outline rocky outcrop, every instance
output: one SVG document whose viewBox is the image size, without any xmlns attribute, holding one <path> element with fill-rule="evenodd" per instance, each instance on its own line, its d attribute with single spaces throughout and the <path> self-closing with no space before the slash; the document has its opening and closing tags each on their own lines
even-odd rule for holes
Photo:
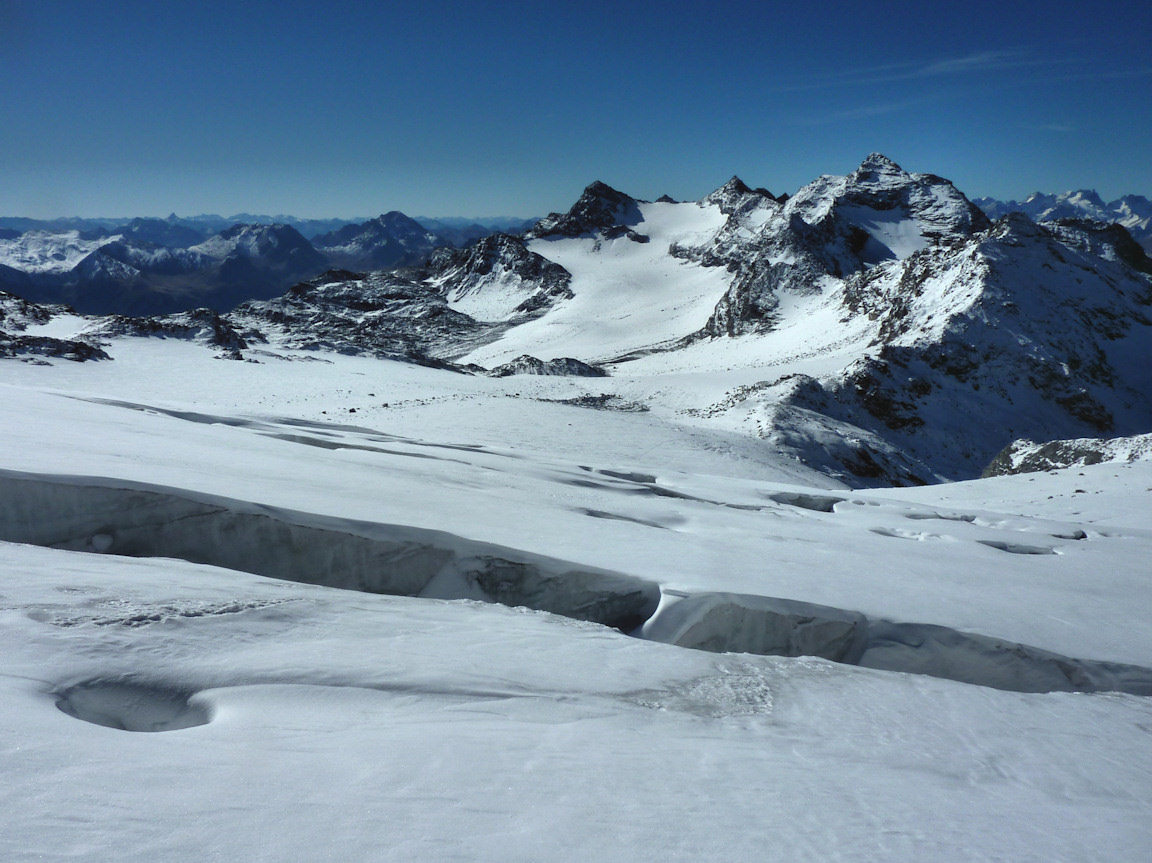
<svg viewBox="0 0 1152 863">
<path fill-rule="evenodd" d="M 984 477 L 1010 475 L 1108 463 L 1152 460 L 1152 434 L 1142 434 L 1128 437 L 1114 438 L 1085 438 L 1069 440 L 1057 440 L 1039 443 L 1028 440 L 1016 440 L 999 453 L 982 473 Z"/>
<path fill-rule="evenodd" d="M 614 229 L 621 229 L 618 235 L 631 235 L 630 228 L 641 220 L 637 200 L 597 180 L 588 186 L 570 210 L 566 214 L 553 213 L 539 221 L 529 232 L 530 237 L 539 238 L 563 236 L 574 237 L 593 234 Z"/>
<path fill-rule="evenodd" d="M 0 331 L 0 358 L 18 358 L 35 359 L 40 357 L 65 359 L 76 362 L 82 362 L 90 360 L 106 360 L 111 358 L 103 349 L 83 341 L 40 336 L 16 335 Z"/>
<path fill-rule="evenodd" d="M 172 338 L 196 342 L 209 346 L 238 351 L 248 347 L 248 342 L 227 319 L 210 309 L 204 309 L 155 317 L 141 317 L 111 316 L 98 320 L 84 331 L 95 338 L 111 338 L 125 336 L 163 338 Z"/>
<path fill-rule="evenodd" d="M 609 374 L 605 369 L 568 357 L 555 358 L 545 361 L 529 355 L 523 355 L 509 362 L 493 368 L 489 373 L 491 377 L 504 377 L 520 374 L 551 376 L 604 377 Z"/>
<path fill-rule="evenodd" d="M 480 240 L 468 248 L 455 250 L 443 249 L 434 255 L 428 265 L 425 280 L 439 285 L 450 306 L 480 320 L 498 321 L 541 314 L 556 301 L 573 297 L 570 288 L 571 275 L 561 266 L 528 249 L 523 239 L 505 234 L 494 234 Z"/>
</svg>

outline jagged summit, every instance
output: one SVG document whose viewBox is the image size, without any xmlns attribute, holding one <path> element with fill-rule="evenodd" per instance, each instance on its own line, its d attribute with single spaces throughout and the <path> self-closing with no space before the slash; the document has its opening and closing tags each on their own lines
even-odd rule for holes
<svg viewBox="0 0 1152 863">
<path fill-rule="evenodd" d="M 725 184 L 702 199 L 699 203 L 704 206 L 713 205 L 719 206 L 722 212 L 728 215 L 755 202 L 756 206 L 766 201 L 777 202 L 776 198 L 767 189 L 760 187 L 754 189 L 748 186 L 740 177 L 733 175 Z"/>
<path fill-rule="evenodd" d="M 734 175 L 716 192 L 722 192 L 730 194 L 736 194 L 743 195 L 751 193 L 751 189 L 738 175 Z"/>
<path fill-rule="evenodd" d="M 642 202 L 600 181 L 589 184 L 566 214 L 553 213 L 524 236 L 492 235 L 463 249 L 441 247 L 405 269 L 344 264 L 349 271 L 302 283 L 281 299 L 249 303 L 225 320 L 248 344 L 372 354 L 421 362 L 459 361 L 465 370 L 509 365 L 519 375 L 555 358 L 574 357 L 608 366 L 621 379 L 679 371 L 732 381 L 708 396 L 678 394 L 664 406 L 766 438 L 808 465 L 847 482 L 910 482 L 975 476 L 1012 438 L 1136 433 L 1147 429 L 1152 412 L 1152 383 L 1142 361 L 1152 344 L 1152 263 L 1121 226 L 1091 218 L 1100 196 L 1086 189 L 1042 203 L 1068 207 L 1069 216 L 1038 222 L 1019 212 L 992 221 L 950 182 L 935 174 L 910 172 L 883 154 L 871 153 L 846 175 L 823 175 L 783 200 L 734 176 L 700 202 Z M 160 265 L 160 252 L 104 239 L 96 246 L 79 235 L 8 243 L 10 259 L 84 258 L 83 273 L 106 279 Z M 243 258 L 248 245 L 267 240 L 262 262 L 291 245 L 292 228 L 233 226 L 189 254 L 210 257 L 220 283 L 250 288 L 261 271 Z M 345 248 L 376 248 L 385 235 L 407 227 L 418 243 L 432 233 L 394 210 L 331 234 Z M 1147 202 L 1132 195 L 1125 203 L 1135 215 Z M 187 322 L 174 322 L 163 332 L 185 332 Z M 336 247 L 321 247 L 334 265 Z"/>
<path fill-rule="evenodd" d="M 480 240 L 468 248 L 442 251 L 433 257 L 430 263 L 432 283 L 444 286 L 444 295 L 450 307 L 481 321 L 499 321 L 521 316 L 540 313 L 557 300 L 572 296 L 569 288 L 570 274 L 561 266 L 529 250 L 521 238 L 504 234 L 494 234 Z"/>
<path fill-rule="evenodd" d="M 313 244 L 335 265 L 350 269 L 370 270 L 413 265 L 423 262 L 433 250 L 446 243 L 441 237 L 402 212 L 393 210 L 362 223 L 343 226 L 335 231 L 313 237 Z"/>
<path fill-rule="evenodd" d="M 881 153 L 877 152 L 872 152 L 867 155 L 856 170 L 857 174 L 874 173 L 888 173 L 899 174 L 906 173 L 902 167 L 893 160 Z"/>
<path fill-rule="evenodd" d="M 539 221 L 529 232 L 532 237 L 566 236 L 573 237 L 619 227 L 626 228 L 639 222 L 642 218 L 636 199 L 598 180 L 586 187 L 578 200 L 566 214 L 553 213 Z"/>
</svg>

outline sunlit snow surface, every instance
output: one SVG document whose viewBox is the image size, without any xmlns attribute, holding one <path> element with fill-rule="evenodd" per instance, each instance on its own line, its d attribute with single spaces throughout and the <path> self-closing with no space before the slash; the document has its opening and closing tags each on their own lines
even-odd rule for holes
<svg viewBox="0 0 1152 863">
<path fill-rule="evenodd" d="M 843 860 L 1144 860 L 1152 846 L 1152 699 L 1124 693 L 1023 693 L 805 658 L 702 653 L 539 612 L 468 601 L 383 596 L 308 585 L 165 558 L 137 559 L 0 542 L 0 860 L 720 860 L 761 858 Z M 588 391 L 588 381 L 517 377 L 497 380 L 352 357 L 254 354 L 260 364 L 216 360 L 204 348 L 175 341 L 117 340 L 109 363 L 0 366 L 0 473 L 112 486 L 137 484 L 326 519 L 353 532 L 425 530 L 660 583 L 666 600 L 717 591 L 787 599 L 998 638 L 1075 658 L 1152 667 L 1152 633 L 1142 620 L 1152 603 L 1152 471 L 1147 461 L 917 489 L 854 492 L 780 457 L 762 441 L 681 423 L 672 411 L 612 412 L 552 402 Z M 97 530 L 86 538 L 93 551 L 114 547 L 115 537 Z M 117 512 L 89 514 L 115 526 Z"/>
<path fill-rule="evenodd" d="M 88 255 L 99 247 L 121 239 L 120 234 L 93 240 L 82 239 L 78 230 L 63 232 L 31 231 L 12 239 L 0 239 L 0 265 L 31 273 L 61 273 L 70 271 Z"/>
<path fill-rule="evenodd" d="M 614 239 L 595 237 L 534 239 L 529 248 L 571 271 L 573 298 L 539 319 L 520 325 L 497 341 L 476 350 L 466 359 L 482 364 L 496 364 L 526 353 L 550 359 L 558 350 L 577 357 L 600 360 L 674 340 L 696 330 L 706 320 L 725 289 L 730 275 L 722 268 L 703 268 L 668 255 L 671 243 L 694 244 L 715 233 L 726 219 L 717 207 L 686 207 L 678 204 L 646 203 L 639 205 L 643 219 L 633 227 L 649 239 L 641 244 L 625 236 Z M 623 309 L 623 313 L 606 314 L 604 309 Z"/>
</svg>

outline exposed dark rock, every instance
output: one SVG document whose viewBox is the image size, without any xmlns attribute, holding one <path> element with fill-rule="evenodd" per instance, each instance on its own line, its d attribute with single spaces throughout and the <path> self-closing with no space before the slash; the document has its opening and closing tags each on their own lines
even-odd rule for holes
<svg viewBox="0 0 1152 863">
<path fill-rule="evenodd" d="M 637 224 L 642 219 L 636 199 L 616 190 L 600 181 L 596 181 L 588 186 L 572 208 L 565 214 L 553 213 L 536 223 L 529 233 L 530 236 L 540 238 L 554 236 L 576 237 L 620 226 L 628 227 Z"/>
<path fill-rule="evenodd" d="M 554 376 L 602 377 L 608 376 L 608 372 L 601 367 L 590 365 L 574 358 L 562 357 L 544 361 L 529 355 L 523 355 L 509 362 L 493 368 L 489 373 L 492 377 L 504 377 L 519 374 Z"/>
<path fill-rule="evenodd" d="M 983 477 L 1039 472 L 1078 466 L 1088 466 L 1109 462 L 1123 462 L 1152 459 L 1152 433 L 1124 438 L 1055 440 L 1040 444 L 1024 439 L 1013 441 L 992 460 L 982 473 Z"/>
<path fill-rule="evenodd" d="M 83 341 L 69 340 L 40 336 L 14 335 L 0 331 L 0 358 L 12 358 L 26 356 L 59 358 L 77 362 L 92 360 L 111 360 L 110 356 L 101 348 Z"/>
<path fill-rule="evenodd" d="M 139 317 L 111 316 L 90 327 L 87 332 L 93 336 L 109 338 L 123 336 L 170 338 L 198 341 L 207 345 L 238 351 L 248 347 L 248 342 L 226 319 L 210 309 L 205 308 L 161 317 Z"/>
</svg>

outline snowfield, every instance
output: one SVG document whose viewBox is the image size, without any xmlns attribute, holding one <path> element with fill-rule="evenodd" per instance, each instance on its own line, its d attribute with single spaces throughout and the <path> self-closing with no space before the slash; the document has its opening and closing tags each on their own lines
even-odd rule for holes
<svg viewBox="0 0 1152 863">
<path fill-rule="evenodd" d="M 785 200 L 734 179 L 700 202 L 640 202 L 599 182 L 522 236 L 494 235 L 409 268 L 362 275 L 337 270 L 223 315 L 206 308 L 157 318 L 86 317 L 0 293 L 0 859 L 19 861 L 719 861 L 761 859 L 851 861 L 1148 861 L 1152 848 L 1152 488 L 1151 263 L 1121 228 L 1071 221 L 1042 226 L 1017 213 L 992 222 L 947 181 L 871 154 L 847 177 L 823 176 Z M 234 228 L 213 253 L 292 248 L 292 234 Z"/>
<path fill-rule="evenodd" d="M 528 249 L 556 262 L 572 273 L 572 298 L 542 318 L 517 327 L 502 338 L 471 353 L 464 360 L 493 366 L 527 353 L 546 359 L 567 355 L 596 362 L 675 340 L 701 327 L 726 288 L 729 276 L 722 268 L 701 268 L 667 255 L 672 243 L 693 244 L 718 231 L 725 219 L 719 208 L 661 203 L 639 203 L 641 218 L 632 228 L 649 240 L 640 243 L 623 235 L 614 239 L 591 237 L 535 239 Z"/>
<path fill-rule="evenodd" d="M 1146 815 L 1152 794 L 1152 637 L 1138 616 L 1152 601 L 1151 462 L 1115 463 L 916 489 L 852 491 L 749 438 L 660 411 L 604 411 L 561 402 L 589 390 L 588 380 L 535 377 L 485 378 L 366 358 L 268 349 L 236 363 L 186 341 L 122 338 L 108 342 L 114 362 L 3 365 L 0 529 L 0 574 L 1 856 L 7 860 L 541 860 L 724 860 L 773 850 L 788 859 L 1141 860 L 1152 843 Z M 837 657 L 757 655 L 766 649 Z"/>
</svg>

